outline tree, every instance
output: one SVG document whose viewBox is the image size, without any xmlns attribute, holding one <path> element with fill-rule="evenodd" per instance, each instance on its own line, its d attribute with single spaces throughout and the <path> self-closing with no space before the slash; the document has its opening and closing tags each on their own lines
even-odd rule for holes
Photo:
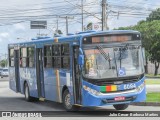
<svg viewBox="0 0 160 120">
<path fill-rule="evenodd" d="M 151 21 L 149 22 L 157 20 L 158 22 L 156 23 L 160 22 L 160 8 L 156 9 L 156 10 L 151 12 L 149 16 L 146 20 L 147 21 Z M 154 62 L 155 66 L 155 75 L 157 75 L 159 66 L 159 62 L 154 60 L 154 57 L 157 61 L 159 59 L 155 56 L 158 56 L 158 54 L 156 55 L 152 54 L 151 61 Z M 155 44 L 154 43 L 152 49 L 153 51 L 158 50 L 159 52 L 159 49 L 157 45 L 158 45 L 160 39 L 159 38 L 159 31 L 156 31 L 155 39 L 159 39 L 158 40 Z"/>
<path fill-rule="evenodd" d="M 91 22 L 89 23 L 88 23 L 86 27 L 84 29 L 85 31 L 92 30 L 92 27 L 93 23 Z"/>
<path fill-rule="evenodd" d="M 63 34 L 61 30 L 56 30 L 54 34 L 54 36 Z"/>
<path fill-rule="evenodd" d="M 160 61 L 160 22 L 159 20 L 155 20 L 153 21 L 147 21 L 139 22 L 135 27 L 134 25 L 134 29 L 140 31 L 142 35 L 142 44 L 145 48 L 147 55 L 146 53 L 146 58 L 148 62 L 148 58 L 149 58 L 151 62 L 155 64 L 155 71 L 154 75 L 157 75 Z M 149 62 L 145 63 L 148 64 L 148 63 Z"/>
<path fill-rule="evenodd" d="M 7 65 L 7 60 L 1 60 L 0 63 L 1 68 L 2 67 L 6 67 Z"/>
<path fill-rule="evenodd" d="M 63 34 L 61 30 L 58 30 L 58 34 Z"/>
<path fill-rule="evenodd" d="M 149 16 L 148 18 L 147 16 L 147 21 L 160 20 L 160 8 L 156 9 L 154 12 L 153 10 Z"/>
</svg>

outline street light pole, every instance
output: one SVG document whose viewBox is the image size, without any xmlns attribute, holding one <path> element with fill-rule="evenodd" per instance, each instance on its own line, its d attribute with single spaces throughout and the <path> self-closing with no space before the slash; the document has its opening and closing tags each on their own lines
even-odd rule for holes
<svg viewBox="0 0 160 120">
<path fill-rule="evenodd" d="M 81 4 L 82 16 L 82 31 L 84 31 L 83 26 L 83 0 L 81 0 Z"/>
</svg>

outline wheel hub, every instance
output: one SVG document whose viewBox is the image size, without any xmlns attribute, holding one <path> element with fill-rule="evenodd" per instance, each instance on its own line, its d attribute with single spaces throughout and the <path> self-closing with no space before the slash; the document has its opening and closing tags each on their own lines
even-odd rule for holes
<svg viewBox="0 0 160 120">
<path fill-rule="evenodd" d="M 67 108 L 71 108 L 72 107 L 71 102 L 71 98 L 69 93 L 68 95 L 66 95 L 65 99 L 65 103 Z"/>
</svg>

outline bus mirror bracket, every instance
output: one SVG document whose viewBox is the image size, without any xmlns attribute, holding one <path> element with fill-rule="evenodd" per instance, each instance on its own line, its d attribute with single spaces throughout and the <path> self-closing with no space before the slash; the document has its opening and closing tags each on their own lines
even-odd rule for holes
<svg viewBox="0 0 160 120">
<path fill-rule="evenodd" d="M 79 54 L 82 55 L 83 55 L 83 51 L 80 47 L 79 49 Z"/>
<path fill-rule="evenodd" d="M 84 55 L 79 55 L 78 60 L 78 64 L 80 65 L 84 65 Z"/>
<path fill-rule="evenodd" d="M 83 51 L 80 47 L 79 49 L 79 53 L 78 62 L 79 65 L 84 65 L 84 58 Z"/>
</svg>

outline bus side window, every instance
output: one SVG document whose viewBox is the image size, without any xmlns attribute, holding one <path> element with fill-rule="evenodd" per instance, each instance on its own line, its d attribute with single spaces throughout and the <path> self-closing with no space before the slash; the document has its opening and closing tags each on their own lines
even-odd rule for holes
<svg viewBox="0 0 160 120">
<path fill-rule="evenodd" d="M 21 48 L 20 51 L 20 57 L 21 63 L 20 67 L 27 67 L 27 48 Z"/>
<path fill-rule="evenodd" d="M 61 49 L 61 55 L 69 55 L 69 44 L 62 44 Z"/>
<path fill-rule="evenodd" d="M 49 68 L 53 67 L 52 66 L 52 46 L 45 46 L 44 49 L 44 67 Z"/>
<path fill-rule="evenodd" d="M 28 47 L 28 53 L 27 57 L 28 59 L 28 67 L 32 67 L 31 68 L 35 66 L 34 63 L 35 59 L 34 58 L 34 51 L 35 51 L 34 47 L 30 47 L 29 49 Z"/>
<path fill-rule="evenodd" d="M 61 68 L 61 57 L 53 57 L 53 68 Z"/>
<path fill-rule="evenodd" d="M 53 45 L 52 50 L 52 55 L 55 56 L 60 56 L 61 54 L 61 45 L 59 44 L 55 45 Z"/>
<path fill-rule="evenodd" d="M 22 58 L 20 56 L 19 65 L 22 66 Z"/>
<path fill-rule="evenodd" d="M 14 67 L 14 49 L 9 49 L 9 65 L 10 67 Z"/>
<path fill-rule="evenodd" d="M 61 45 L 60 44 L 56 44 L 52 46 L 52 58 L 53 64 L 53 68 L 61 68 Z"/>
<path fill-rule="evenodd" d="M 70 50 L 69 44 L 62 44 L 61 49 L 61 58 L 62 64 L 62 68 L 67 69 L 69 69 L 70 65 L 70 56 L 69 51 L 70 53 L 69 48 Z"/>
</svg>

